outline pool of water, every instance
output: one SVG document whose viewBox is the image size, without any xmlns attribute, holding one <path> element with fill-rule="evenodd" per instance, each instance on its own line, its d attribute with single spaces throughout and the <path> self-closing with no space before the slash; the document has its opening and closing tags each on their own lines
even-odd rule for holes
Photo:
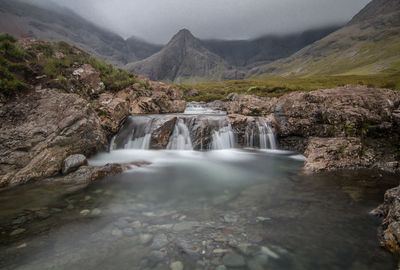
<svg viewBox="0 0 400 270">
<path fill-rule="evenodd" d="M 152 162 L 149 166 L 132 169 L 120 175 L 106 178 L 89 186 L 71 186 L 57 183 L 25 186 L 0 192 L 0 269 L 168 269 L 182 266 L 186 269 L 226 269 L 270 269 L 396 269 L 396 261 L 392 255 L 380 248 L 376 234 L 380 220 L 367 214 L 382 201 L 384 191 L 398 183 L 396 177 L 382 172 L 365 170 L 347 171 L 310 175 L 302 172 L 303 158 L 290 152 L 271 150 L 236 149 L 202 152 L 162 150 L 158 151 L 125 149 L 97 155 L 90 160 L 90 165 L 102 165 L 108 163 L 127 163 L 137 161 Z"/>
</svg>

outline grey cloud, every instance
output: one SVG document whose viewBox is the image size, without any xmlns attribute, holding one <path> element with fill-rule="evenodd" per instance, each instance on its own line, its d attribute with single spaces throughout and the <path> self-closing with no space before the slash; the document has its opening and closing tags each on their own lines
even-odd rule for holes
<svg viewBox="0 0 400 270">
<path fill-rule="evenodd" d="M 370 1 L 367 0 L 237 0 L 108 0 L 52 0 L 60 5 L 70 8 L 79 14 L 96 23 L 117 33 L 126 38 L 133 35 L 155 43 L 165 43 L 179 30 L 183 28 L 189 28 L 195 36 L 202 38 L 237 39 L 245 39 L 271 33 L 288 33 L 323 26 L 347 22 Z M 34 0 L 43 4 L 50 0 Z"/>
</svg>

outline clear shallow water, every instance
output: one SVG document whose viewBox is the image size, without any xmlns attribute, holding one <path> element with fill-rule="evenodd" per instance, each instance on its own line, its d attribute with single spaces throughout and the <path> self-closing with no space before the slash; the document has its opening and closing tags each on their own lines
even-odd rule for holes
<svg viewBox="0 0 400 270">
<path fill-rule="evenodd" d="M 123 162 L 150 161 L 152 165 L 132 170 L 121 175 L 107 178 L 88 187 L 80 187 L 55 184 L 26 186 L 0 193 L 0 224 L 1 230 L 0 269 L 168 269 L 171 262 L 180 261 L 186 269 L 215 269 L 218 265 L 235 263 L 242 266 L 233 269 L 396 269 L 396 263 L 393 257 L 379 247 L 375 232 L 380 221 L 367 213 L 382 201 L 384 190 L 398 183 L 395 177 L 372 171 L 347 171 L 316 175 L 305 175 L 300 172 L 303 163 L 300 157 L 288 152 L 273 150 L 263 151 L 232 149 L 206 152 L 180 151 L 119 150 L 98 155 L 89 162 L 93 165 L 100 165 L 112 162 Z M 25 229 L 22 233 L 14 234 L 17 229 Z"/>
</svg>

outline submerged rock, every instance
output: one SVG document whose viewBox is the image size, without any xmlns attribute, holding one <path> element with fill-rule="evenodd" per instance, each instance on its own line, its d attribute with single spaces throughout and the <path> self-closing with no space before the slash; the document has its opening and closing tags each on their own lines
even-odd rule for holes
<svg viewBox="0 0 400 270">
<path fill-rule="evenodd" d="M 232 267 L 243 267 L 247 264 L 242 256 L 235 253 L 229 253 L 224 256 L 222 260 L 225 266 Z"/>
</svg>

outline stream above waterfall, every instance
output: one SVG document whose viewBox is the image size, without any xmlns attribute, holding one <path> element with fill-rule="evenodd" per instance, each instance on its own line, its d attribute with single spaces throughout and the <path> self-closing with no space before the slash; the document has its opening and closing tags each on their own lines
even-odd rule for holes
<svg viewBox="0 0 400 270">
<path fill-rule="evenodd" d="M 45 183 L 18 187 L 13 189 L 0 191 L 0 269 L 145 269 L 169 269 L 183 265 L 184 269 L 283 269 L 349 269 L 353 270 L 376 269 L 396 269 L 396 262 L 392 255 L 380 248 L 376 234 L 379 220 L 367 213 L 381 202 L 385 190 L 398 184 L 397 177 L 379 171 L 359 170 L 307 174 L 302 172 L 304 157 L 294 152 L 278 150 L 278 143 L 275 139 L 273 126 L 268 118 L 255 117 L 246 119 L 246 126 L 236 127 L 226 115 L 208 109 L 207 113 L 196 113 L 197 107 L 183 114 L 131 116 L 113 139 L 109 152 L 99 153 L 89 160 L 90 166 L 100 166 L 110 163 L 128 163 L 132 168 L 121 174 L 106 178 L 90 185 L 74 185 L 62 183 Z M 149 165 L 141 167 L 134 166 L 141 162 Z"/>
</svg>

